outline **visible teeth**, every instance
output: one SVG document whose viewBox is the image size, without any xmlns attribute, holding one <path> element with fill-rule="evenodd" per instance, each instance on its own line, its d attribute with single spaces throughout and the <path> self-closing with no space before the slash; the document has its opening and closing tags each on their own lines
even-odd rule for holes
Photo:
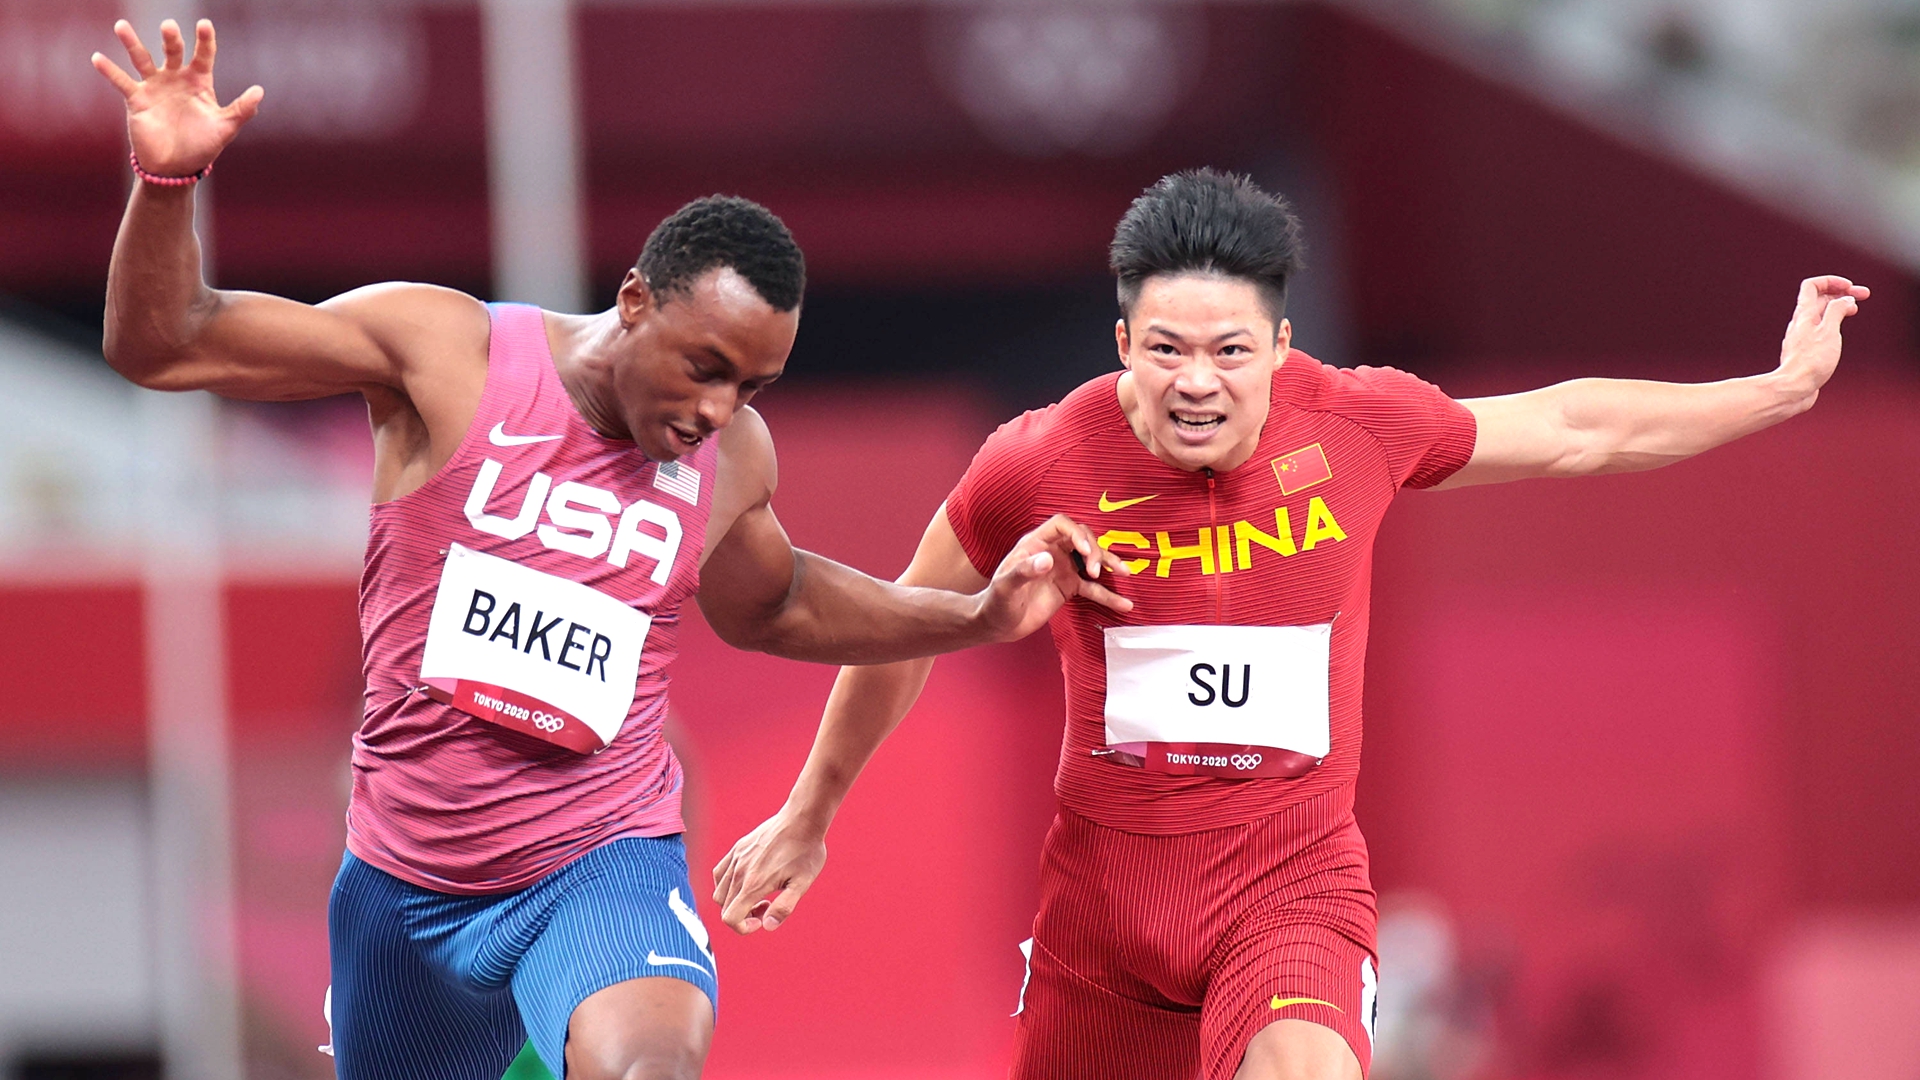
<svg viewBox="0 0 1920 1080">
<path fill-rule="evenodd" d="M 1184 427 L 1199 428 L 1206 428 L 1216 426 L 1224 422 L 1224 417 L 1216 414 L 1201 416 L 1187 416 L 1172 412 L 1171 418 L 1178 424 Z"/>
</svg>

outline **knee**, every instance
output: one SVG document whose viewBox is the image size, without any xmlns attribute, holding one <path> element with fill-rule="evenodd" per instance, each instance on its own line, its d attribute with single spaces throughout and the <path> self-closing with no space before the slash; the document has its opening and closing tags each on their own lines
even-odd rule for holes
<svg viewBox="0 0 1920 1080">
<path fill-rule="evenodd" d="M 675 1034 L 656 1032 L 639 1045 L 589 1047 L 570 1041 L 567 1050 L 567 1080 L 698 1080 L 706 1053 L 705 1040 L 690 1032 Z"/>
</svg>

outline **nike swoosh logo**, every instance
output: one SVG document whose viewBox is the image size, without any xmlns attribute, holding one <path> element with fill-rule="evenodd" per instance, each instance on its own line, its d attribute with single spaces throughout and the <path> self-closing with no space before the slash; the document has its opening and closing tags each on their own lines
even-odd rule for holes
<svg viewBox="0 0 1920 1080">
<path fill-rule="evenodd" d="M 1158 494 L 1117 501 L 1110 500 L 1107 493 L 1103 491 L 1098 503 L 1099 512 L 1106 513 L 1112 512 L 1156 498 Z"/>
<path fill-rule="evenodd" d="M 489 441 L 496 446 L 509 447 L 562 439 L 563 435 L 509 435 L 504 432 L 504 422 L 495 424 L 489 433 Z"/>
<path fill-rule="evenodd" d="M 696 962 L 680 958 L 668 956 L 663 956 L 650 949 L 647 958 L 647 963 L 656 966 L 683 965 L 695 968 L 707 973 L 706 967 Z"/>
<path fill-rule="evenodd" d="M 1291 1006 L 1308 1004 L 1325 1006 L 1333 1009 L 1337 1012 L 1344 1012 L 1338 1006 L 1323 1000 L 1305 997 L 1282 998 L 1276 995 L 1272 999 L 1270 1003 L 1270 1009 L 1275 1010 L 1283 1009 Z"/>
</svg>

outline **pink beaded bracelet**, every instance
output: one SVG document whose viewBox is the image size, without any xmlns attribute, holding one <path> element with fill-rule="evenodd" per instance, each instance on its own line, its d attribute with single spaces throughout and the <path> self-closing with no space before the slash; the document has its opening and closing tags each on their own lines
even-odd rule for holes
<svg viewBox="0 0 1920 1080">
<path fill-rule="evenodd" d="M 211 162 L 195 173 L 184 176 L 161 176 L 150 173 L 143 169 L 138 160 L 137 153 L 130 153 L 130 160 L 134 174 L 143 182 L 161 186 L 185 186 L 197 183 L 211 174 L 213 167 Z"/>
</svg>

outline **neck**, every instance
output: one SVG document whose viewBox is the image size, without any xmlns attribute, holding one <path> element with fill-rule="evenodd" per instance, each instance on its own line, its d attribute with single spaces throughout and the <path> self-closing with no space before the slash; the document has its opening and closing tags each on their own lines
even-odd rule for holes
<svg viewBox="0 0 1920 1080">
<path fill-rule="evenodd" d="M 543 311 L 544 328 L 557 375 L 575 408 L 597 433 L 611 439 L 631 440 L 631 435 L 620 412 L 614 405 L 617 399 L 612 378 L 612 343 L 624 330 L 616 308 L 598 314 L 572 315 Z"/>
</svg>

